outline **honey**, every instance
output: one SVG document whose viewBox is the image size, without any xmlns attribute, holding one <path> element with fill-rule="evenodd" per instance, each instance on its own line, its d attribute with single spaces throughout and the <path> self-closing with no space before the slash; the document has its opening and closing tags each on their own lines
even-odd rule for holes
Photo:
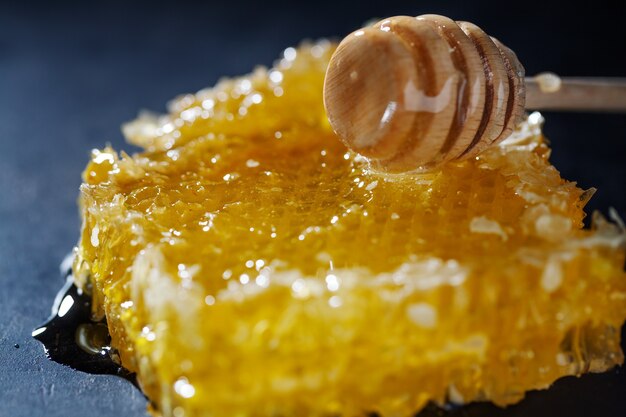
<svg viewBox="0 0 626 417">
<path fill-rule="evenodd" d="M 507 140 L 473 158 L 429 173 L 387 174 L 373 170 L 365 159 L 347 150 L 330 128 L 324 112 L 322 94 L 324 74 L 335 45 L 321 42 L 288 49 L 272 69 L 257 68 L 250 76 L 220 81 L 215 87 L 173 100 L 166 116 L 143 115 L 123 128 L 128 140 L 146 150 L 132 157 L 109 148 L 94 151 L 85 172 L 80 198 L 83 225 L 73 270 L 78 285 L 91 288 L 94 318 L 106 318 L 112 340 L 124 366 L 137 374 L 138 382 L 154 406 L 153 412 L 166 416 L 356 416 L 374 412 L 384 416 L 410 416 L 432 401 L 441 404 L 488 400 L 503 406 L 521 400 L 526 390 L 546 388 L 560 376 L 603 371 L 622 362 L 619 330 L 626 316 L 625 232 L 599 216 L 592 231 L 583 229 L 584 206 L 592 194 L 563 179 L 548 160 L 550 151 L 541 134 L 541 115 L 532 113 Z"/>
</svg>

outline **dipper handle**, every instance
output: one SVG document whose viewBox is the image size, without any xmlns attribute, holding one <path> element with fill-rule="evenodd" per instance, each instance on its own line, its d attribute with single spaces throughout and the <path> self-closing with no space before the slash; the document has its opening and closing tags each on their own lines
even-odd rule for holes
<svg viewBox="0 0 626 417">
<path fill-rule="evenodd" d="M 552 73 L 541 73 L 534 77 L 526 78 L 526 108 L 536 110 L 552 110 L 598 112 L 626 112 L 626 78 L 559 77 Z"/>
</svg>

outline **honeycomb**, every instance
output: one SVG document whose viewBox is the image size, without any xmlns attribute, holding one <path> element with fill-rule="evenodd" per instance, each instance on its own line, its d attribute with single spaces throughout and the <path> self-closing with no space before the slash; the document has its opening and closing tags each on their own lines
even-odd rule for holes
<svg viewBox="0 0 626 417">
<path fill-rule="evenodd" d="M 94 316 L 107 318 L 112 341 L 125 367 L 135 372 L 156 414 L 167 416 L 359 416 L 374 412 L 382 416 L 411 416 L 431 401 L 439 404 L 489 400 L 502 406 L 519 401 L 527 390 L 546 388 L 561 376 L 604 371 L 622 362 L 620 328 L 626 316 L 625 232 L 598 215 L 592 229 L 583 229 L 584 206 L 593 193 L 563 179 L 548 160 L 550 151 L 541 134 L 542 115 L 531 113 L 510 138 L 476 158 L 429 173 L 387 174 L 371 170 L 366 160 L 348 151 L 329 128 L 321 101 L 323 78 L 334 44 L 321 42 L 288 49 L 272 69 L 258 68 L 248 76 L 220 81 L 215 87 L 173 100 L 166 115 L 144 114 L 123 128 L 128 141 L 146 150 L 133 156 L 108 148 L 93 151 L 81 185 L 80 202 L 83 224 L 74 269 L 77 283 L 92 294 Z"/>
</svg>

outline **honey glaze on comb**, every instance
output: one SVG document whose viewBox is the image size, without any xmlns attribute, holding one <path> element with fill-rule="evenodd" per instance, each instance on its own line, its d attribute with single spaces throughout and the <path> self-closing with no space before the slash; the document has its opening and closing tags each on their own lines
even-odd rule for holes
<svg viewBox="0 0 626 417">
<path fill-rule="evenodd" d="M 624 319 L 623 299 L 607 297 L 622 286 L 623 255 L 582 244 L 582 191 L 562 179 L 546 159 L 549 152 L 540 135 L 540 115 L 533 116 L 515 141 L 507 141 L 483 153 L 479 159 L 443 166 L 440 172 L 421 175 L 386 175 L 370 171 L 361 158 L 346 150 L 327 125 L 321 98 L 323 78 L 331 50 L 314 45 L 288 50 L 275 68 L 223 83 L 173 103 L 167 116 L 137 119 L 128 139 L 148 150 L 132 157 L 107 149 L 93 153 L 80 191 L 83 225 L 74 272 L 80 286 L 86 276 L 94 283 L 94 311 L 105 311 L 113 340 L 127 369 L 137 370 L 143 389 L 165 415 L 253 416 L 264 415 L 359 415 L 372 410 L 388 416 L 411 415 L 428 402 L 492 400 L 501 405 L 519 401 L 525 390 L 549 385 L 558 377 L 579 372 L 592 360 L 596 370 L 607 368 L 622 359 L 613 331 Z M 423 32 L 438 36 L 434 28 L 425 25 Z M 406 47 L 396 39 L 397 52 Z M 585 326 L 591 318 L 598 328 Z"/>
</svg>

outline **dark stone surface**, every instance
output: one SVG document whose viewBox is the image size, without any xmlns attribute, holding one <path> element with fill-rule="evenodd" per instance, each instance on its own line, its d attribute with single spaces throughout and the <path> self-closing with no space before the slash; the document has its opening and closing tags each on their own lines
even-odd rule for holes
<svg viewBox="0 0 626 417">
<path fill-rule="evenodd" d="M 117 148 L 132 149 L 124 144 L 118 127 L 143 108 L 163 111 L 165 102 L 180 93 L 194 91 L 214 83 L 220 76 L 246 73 L 257 64 L 270 64 L 283 49 L 303 39 L 344 35 L 372 17 L 433 12 L 475 22 L 515 50 L 530 74 L 549 69 L 565 75 L 626 75 L 626 4 L 622 1 L 596 1 L 582 9 L 573 1 L 558 5 L 543 1 L 538 3 L 399 1 L 346 4 L 324 0 L 310 3 L 288 2 L 225 3 L 218 4 L 184 2 L 134 4 L 86 2 L 0 3 L 0 267 L 0 416 L 144 416 L 145 399 L 131 384 L 120 378 L 85 374 L 46 360 L 41 345 L 29 336 L 32 329 L 48 316 L 54 295 L 63 284 L 57 266 L 78 238 L 77 189 L 90 149 L 110 143 Z M 626 219 L 626 117 L 622 115 L 583 115 L 547 114 L 546 131 L 553 143 L 553 161 L 567 179 L 576 179 L 584 187 L 596 186 L 599 190 L 589 207 L 606 213 L 611 205 Z M 562 381 L 546 392 L 531 394 L 527 400 L 503 411 L 483 404 L 452 410 L 451 415 L 626 416 L 626 376 L 618 371 Z"/>
</svg>

